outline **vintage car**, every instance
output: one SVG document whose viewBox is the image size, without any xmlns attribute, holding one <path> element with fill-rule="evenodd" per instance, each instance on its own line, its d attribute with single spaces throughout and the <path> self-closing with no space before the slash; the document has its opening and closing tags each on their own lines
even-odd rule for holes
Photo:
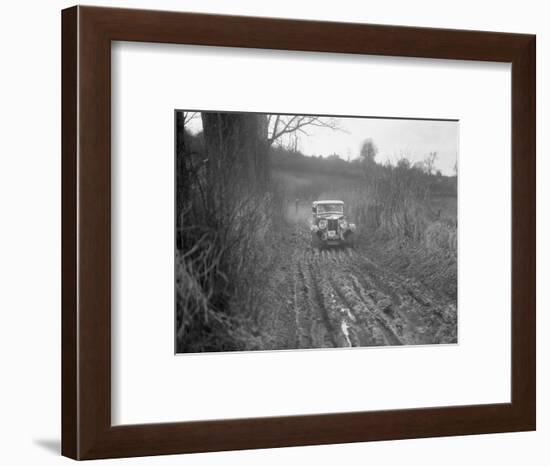
<svg viewBox="0 0 550 466">
<path fill-rule="evenodd" d="M 355 224 L 349 223 L 344 214 L 344 202 L 339 200 L 324 200 L 312 202 L 312 219 L 311 226 L 312 246 L 320 248 L 326 246 L 347 246 L 351 245 L 352 237 L 356 229 Z"/>
</svg>

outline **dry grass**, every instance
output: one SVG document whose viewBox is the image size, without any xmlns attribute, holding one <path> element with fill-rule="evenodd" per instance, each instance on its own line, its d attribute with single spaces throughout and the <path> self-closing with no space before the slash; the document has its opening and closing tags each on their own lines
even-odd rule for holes
<svg viewBox="0 0 550 466">
<path fill-rule="evenodd" d="M 271 215 L 277 200 L 273 194 L 258 195 L 251 193 L 247 196 L 236 196 L 230 202 L 226 198 L 221 211 L 196 203 L 185 211 L 180 233 L 183 247 L 176 251 L 176 283 L 177 317 L 176 346 L 178 352 L 224 351 L 250 350 L 262 347 L 262 337 L 258 331 L 258 323 L 261 318 L 264 297 L 262 291 L 266 289 L 267 273 L 275 256 L 273 248 L 273 219 Z"/>
</svg>

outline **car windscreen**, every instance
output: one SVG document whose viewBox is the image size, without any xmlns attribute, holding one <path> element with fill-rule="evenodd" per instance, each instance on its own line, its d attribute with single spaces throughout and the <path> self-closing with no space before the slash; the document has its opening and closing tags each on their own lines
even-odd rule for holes
<svg viewBox="0 0 550 466">
<path fill-rule="evenodd" d="M 318 214 L 323 213 L 335 212 L 342 213 L 343 211 L 343 205 L 341 204 L 318 204 L 317 207 L 317 212 Z"/>
</svg>

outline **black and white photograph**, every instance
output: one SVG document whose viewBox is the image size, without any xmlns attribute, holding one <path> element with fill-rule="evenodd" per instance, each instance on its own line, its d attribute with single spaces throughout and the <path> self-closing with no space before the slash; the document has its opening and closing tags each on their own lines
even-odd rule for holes
<svg viewBox="0 0 550 466">
<path fill-rule="evenodd" d="M 451 6 L 435 0 L 370 2 L 163 0 L 100 0 L 83 5 L 61 0 L 4 3 L 3 7 L 2 166 L 1 294 L 2 325 L 2 465 L 68 466 L 68 461 L 108 460 L 107 466 L 266 466 L 372 464 L 411 466 L 460 466 L 491 462 L 499 466 L 546 466 L 550 457 L 550 337 L 550 285 L 550 156 L 550 91 L 550 32 L 546 2 L 464 1 Z"/>
<path fill-rule="evenodd" d="M 446 344 L 457 344 L 457 237 L 458 121 L 425 119 L 175 110 L 176 193 L 175 198 L 175 352 L 183 353 Z"/>
</svg>

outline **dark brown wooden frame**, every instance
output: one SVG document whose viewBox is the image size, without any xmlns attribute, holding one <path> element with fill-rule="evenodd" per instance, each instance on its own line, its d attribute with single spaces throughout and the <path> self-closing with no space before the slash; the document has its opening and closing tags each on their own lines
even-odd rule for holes
<svg viewBox="0 0 550 466">
<path fill-rule="evenodd" d="M 260 448 L 534 430 L 536 425 L 535 308 L 535 35 L 305 21 L 73 6 L 62 12 L 62 452 L 71 458 L 84 459 Z M 417 409 L 139 425 L 111 426 L 111 251 L 110 247 L 111 183 L 111 42 L 117 40 L 291 50 L 506 62 L 512 63 L 512 359 L 512 403 Z"/>
</svg>

